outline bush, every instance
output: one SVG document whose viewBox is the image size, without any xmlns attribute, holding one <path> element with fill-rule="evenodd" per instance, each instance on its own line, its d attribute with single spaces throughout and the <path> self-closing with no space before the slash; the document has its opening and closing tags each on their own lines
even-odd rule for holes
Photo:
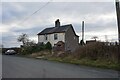
<svg viewBox="0 0 120 80">
<path fill-rule="evenodd" d="M 52 46 L 50 42 L 47 42 L 45 45 L 45 49 L 50 50 L 52 49 Z"/>
<path fill-rule="evenodd" d="M 38 52 L 45 50 L 51 50 L 52 48 L 52 46 L 50 42 L 45 43 L 47 44 L 43 44 L 43 43 L 39 45 L 30 46 L 26 46 L 22 47 L 21 52 L 21 54 L 26 55 L 26 54 L 30 54 Z"/>
<path fill-rule="evenodd" d="M 21 50 L 21 54 L 24 55 L 31 54 L 32 52 L 32 47 L 30 46 L 28 47 L 27 45 L 26 47 L 22 47 Z"/>
<path fill-rule="evenodd" d="M 104 44 L 104 43 L 99 42 L 95 42 L 95 43 L 84 45 L 86 46 L 82 46 L 77 50 L 76 51 L 74 55 L 74 57 L 75 57 L 79 59 L 83 58 L 87 58 L 92 60 L 103 59 L 114 61 L 117 61 L 118 59 L 118 46 L 117 45 L 113 45 L 109 46 Z"/>
</svg>

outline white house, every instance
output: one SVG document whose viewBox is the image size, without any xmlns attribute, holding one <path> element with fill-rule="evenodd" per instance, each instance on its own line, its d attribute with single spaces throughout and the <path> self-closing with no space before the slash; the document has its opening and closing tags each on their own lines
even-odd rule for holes
<svg viewBox="0 0 120 80">
<path fill-rule="evenodd" d="M 64 47 L 66 52 L 67 50 L 68 52 L 68 50 L 73 52 L 73 50 L 74 52 L 77 47 L 78 49 L 79 43 L 79 36 L 77 36 L 74 30 L 72 25 L 70 24 L 66 25 L 62 25 L 61 27 L 59 20 L 59 19 L 55 21 L 55 27 L 52 27 L 44 29 L 44 30 L 37 34 L 38 36 L 38 43 L 43 43 L 47 44 L 45 43 L 50 42 L 51 43 L 53 47 L 59 42 L 60 42 L 60 41 L 64 43 L 65 47 Z M 59 44 L 58 46 L 60 46 Z"/>
</svg>

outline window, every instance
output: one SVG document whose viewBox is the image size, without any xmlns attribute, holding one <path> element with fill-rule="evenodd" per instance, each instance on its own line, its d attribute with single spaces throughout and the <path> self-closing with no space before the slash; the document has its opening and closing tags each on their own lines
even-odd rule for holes
<svg viewBox="0 0 120 80">
<path fill-rule="evenodd" d="M 54 34 L 54 40 L 57 40 L 58 39 L 58 35 L 56 34 Z"/>
<path fill-rule="evenodd" d="M 47 35 L 45 33 L 45 40 L 47 40 Z"/>
</svg>

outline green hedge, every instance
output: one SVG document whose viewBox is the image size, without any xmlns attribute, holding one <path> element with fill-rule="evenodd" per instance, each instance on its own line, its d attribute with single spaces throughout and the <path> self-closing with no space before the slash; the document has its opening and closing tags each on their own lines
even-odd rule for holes
<svg viewBox="0 0 120 80">
<path fill-rule="evenodd" d="M 25 46 L 21 48 L 21 54 L 26 55 L 26 54 L 30 54 L 41 51 L 46 50 L 52 50 L 52 46 L 50 42 L 48 42 L 45 44 L 38 45 L 32 46 Z"/>
</svg>

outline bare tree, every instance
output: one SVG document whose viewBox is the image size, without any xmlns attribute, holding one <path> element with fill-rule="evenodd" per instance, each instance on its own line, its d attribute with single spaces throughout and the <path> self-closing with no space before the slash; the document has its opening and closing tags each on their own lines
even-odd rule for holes
<svg viewBox="0 0 120 80">
<path fill-rule="evenodd" d="M 33 41 L 29 40 L 26 44 L 26 46 L 35 46 L 36 45 L 35 41 Z"/>
<path fill-rule="evenodd" d="M 24 33 L 23 32 L 20 36 L 19 34 L 18 40 L 17 38 L 18 42 L 22 42 L 24 47 L 29 40 L 28 37 L 28 35 Z"/>
<path fill-rule="evenodd" d="M 92 39 L 95 39 L 95 42 L 98 37 L 97 36 L 93 36 Z"/>
</svg>

